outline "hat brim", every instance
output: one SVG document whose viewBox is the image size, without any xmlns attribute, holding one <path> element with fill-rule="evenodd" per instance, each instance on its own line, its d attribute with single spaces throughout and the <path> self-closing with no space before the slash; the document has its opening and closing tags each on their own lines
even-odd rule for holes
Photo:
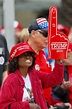
<svg viewBox="0 0 72 109">
<path fill-rule="evenodd" d="M 48 31 L 48 30 L 47 26 L 46 28 L 40 29 L 41 30 Z"/>
<path fill-rule="evenodd" d="M 17 57 L 26 52 L 30 52 L 35 53 L 31 50 L 24 50 L 20 51 L 19 53 L 17 53 L 15 57 Z"/>
</svg>

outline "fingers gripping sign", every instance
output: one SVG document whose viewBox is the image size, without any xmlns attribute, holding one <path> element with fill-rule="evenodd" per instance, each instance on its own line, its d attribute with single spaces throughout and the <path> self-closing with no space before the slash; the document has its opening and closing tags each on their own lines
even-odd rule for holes
<svg viewBox="0 0 72 109">
<path fill-rule="evenodd" d="M 57 8 L 54 6 L 52 6 L 49 11 L 49 20 L 48 35 L 48 47 L 49 55 L 49 59 L 63 59 L 67 58 L 67 54 L 69 41 L 67 36 L 63 33 L 58 32 L 57 29 Z"/>
</svg>

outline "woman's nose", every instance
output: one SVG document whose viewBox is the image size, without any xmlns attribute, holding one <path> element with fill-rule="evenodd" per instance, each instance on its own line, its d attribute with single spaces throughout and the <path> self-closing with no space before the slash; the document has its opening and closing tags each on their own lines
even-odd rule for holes
<svg viewBox="0 0 72 109">
<path fill-rule="evenodd" d="M 27 55 L 27 58 L 30 58 L 31 56 L 32 55 Z"/>
</svg>

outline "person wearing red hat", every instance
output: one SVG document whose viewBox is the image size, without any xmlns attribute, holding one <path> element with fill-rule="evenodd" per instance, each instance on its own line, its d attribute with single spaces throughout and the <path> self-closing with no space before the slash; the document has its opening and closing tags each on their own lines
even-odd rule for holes
<svg viewBox="0 0 72 109">
<path fill-rule="evenodd" d="M 59 85 L 55 87 L 53 87 L 51 92 L 52 92 L 51 104 L 53 105 L 58 102 L 70 102 L 71 104 L 72 105 L 72 103 L 71 103 L 69 98 L 69 93 L 70 95 L 68 88 L 69 90 L 71 86 L 72 88 L 72 84 L 69 80 L 68 68 L 72 69 L 72 64 L 71 59 L 72 61 L 72 57 L 71 54 L 72 56 L 71 50 L 72 52 L 72 44 L 69 44 L 68 54 L 68 58 L 63 60 L 64 66 L 64 78 L 63 82 Z M 63 33 L 68 36 L 70 31 L 69 28 L 61 24 L 58 24 L 58 28 L 57 26 L 58 31 Z M 72 71 L 71 70 L 71 72 L 72 72 Z"/>
<path fill-rule="evenodd" d="M 22 26 L 20 22 L 15 20 L 13 24 L 14 30 L 15 40 L 15 44 L 19 43 L 20 41 L 20 33 L 22 29 Z M 0 29 L 0 31 L 1 35 L 5 36 L 6 31 L 4 26 L 3 25 Z"/>
<path fill-rule="evenodd" d="M 16 44 L 20 42 L 20 33 L 22 29 L 22 27 L 21 23 L 15 20 L 14 22 L 14 26 L 15 36 L 15 42 Z"/>
<path fill-rule="evenodd" d="M 68 52 L 68 58 L 66 59 L 64 59 L 64 63 L 67 69 L 68 79 L 68 81 L 71 83 L 68 85 L 69 86 L 65 88 L 69 90 L 68 96 L 69 94 L 69 101 L 71 104 L 72 106 L 72 44 L 70 42 Z"/>
<path fill-rule="evenodd" d="M 67 37 L 69 35 L 70 29 L 68 27 L 61 24 L 58 24 L 57 29 L 58 31 L 64 33 Z"/>
<path fill-rule="evenodd" d="M 52 88 L 51 91 L 51 105 L 54 105 L 59 102 L 59 103 L 62 102 L 69 102 L 69 98 L 68 91 L 67 90 L 63 90 L 61 87 L 64 85 L 62 84 L 61 86 L 61 84 L 57 86 Z M 64 78 L 65 78 L 63 82 L 65 84 L 67 84 L 68 88 L 71 87 L 72 87 L 71 83 L 69 83 L 68 78 L 67 68 L 68 66 L 66 65 L 70 64 L 68 65 L 72 65 L 72 61 L 71 63 L 72 57 L 71 55 L 72 53 L 70 52 L 68 52 L 68 56 L 69 54 L 68 59 L 64 59 L 63 62 L 65 66 L 64 67 Z M 57 30 L 60 32 L 64 33 L 67 37 L 68 36 L 70 31 L 69 28 L 61 24 L 58 24 Z M 72 45 L 68 45 L 70 46 Z M 69 50 L 71 51 L 71 49 Z M 69 47 L 69 48 L 70 48 L 71 47 Z M 67 81 L 67 82 L 66 83 L 66 81 Z"/>
<path fill-rule="evenodd" d="M 31 109 L 48 109 L 46 102 L 46 100 L 43 93 L 43 88 L 51 87 L 61 83 L 63 79 L 63 65 L 62 63 L 61 65 L 59 60 L 57 60 L 55 66 L 54 71 L 50 73 L 50 74 L 38 71 L 34 69 L 35 60 L 36 58 L 34 50 L 27 44 L 25 43 L 20 43 L 14 46 L 13 46 L 10 52 L 10 56 L 8 66 L 8 77 L 7 77 L 2 85 L 0 93 L 0 109 Z M 52 109 L 54 108 L 49 108 Z"/>
<path fill-rule="evenodd" d="M 5 36 L 5 28 L 6 27 L 2 26 L 0 28 L 0 34 L 4 36 Z"/>
<path fill-rule="evenodd" d="M 70 43 L 69 42 L 68 54 L 68 58 L 63 60 L 64 66 L 64 77 L 63 82 L 59 85 L 55 87 L 52 88 L 52 96 L 56 101 L 57 102 L 65 102 L 63 103 L 68 102 L 72 105 L 72 44 Z M 54 104 L 52 101 L 52 106 Z"/>
</svg>

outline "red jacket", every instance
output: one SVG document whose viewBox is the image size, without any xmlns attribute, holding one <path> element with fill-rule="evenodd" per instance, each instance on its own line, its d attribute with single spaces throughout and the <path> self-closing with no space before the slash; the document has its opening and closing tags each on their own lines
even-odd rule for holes
<svg viewBox="0 0 72 109">
<path fill-rule="evenodd" d="M 72 65 L 68 65 L 70 66 L 67 66 L 68 73 L 69 81 L 72 82 Z M 71 105 L 72 105 L 72 87 L 70 88 L 69 89 L 69 97 Z"/>
<path fill-rule="evenodd" d="M 24 83 L 24 82 L 20 74 L 19 70 L 16 70 L 15 73 L 9 74 L 9 75 L 5 81 L 4 82 L 1 88 L 0 95 L 0 109 L 8 109 L 8 106 L 10 103 L 11 107 L 10 109 L 30 109 L 29 104 L 29 102 L 27 101 L 22 102 L 23 91 Z M 63 65 L 60 65 L 56 64 L 56 67 L 55 67 L 53 72 L 49 74 L 40 72 L 34 69 L 30 70 L 29 69 L 29 74 L 32 86 L 33 93 L 35 101 L 41 108 L 42 109 L 48 109 L 48 107 L 47 107 L 45 98 L 43 94 L 43 90 L 42 88 L 52 87 L 56 85 L 61 83 L 63 79 L 63 71 L 64 73 Z"/>
</svg>

